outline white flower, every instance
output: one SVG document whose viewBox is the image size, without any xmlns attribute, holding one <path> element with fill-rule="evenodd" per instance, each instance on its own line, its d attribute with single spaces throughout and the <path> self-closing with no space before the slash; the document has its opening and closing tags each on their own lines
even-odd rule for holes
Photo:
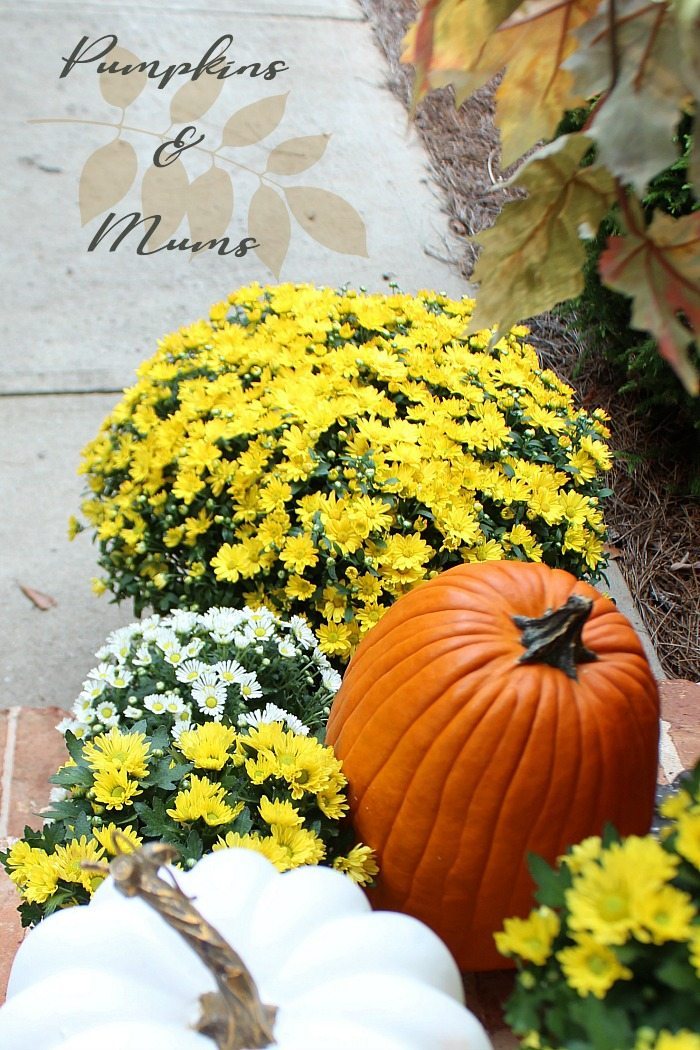
<svg viewBox="0 0 700 1050">
<path fill-rule="evenodd" d="M 157 715 L 165 714 L 167 710 L 166 702 L 164 698 L 164 694 L 148 694 L 142 701 L 144 708 Z"/>
<path fill-rule="evenodd" d="M 92 710 L 92 699 L 86 692 L 82 692 L 74 702 L 72 706 L 72 712 L 79 720 L 83 717 L 85 713 Z"/>
<path fill-rule="evenodd" d="M 185 610 L 175 610 L 169 618 L 169 624 L 170 628 L 179 634 L 189 634 L 199 622 L 200 618 L 197 613 Z"/>
<path fill-rule="evenodd" d="M 186 658 L 184 650 L 180 648 L 172 648 L 167 651 L 164 654 L 165 661 L 171 665 L 176 667 L 180 665 Z"/>
<path fill-rule="evenodd" d="M 246 672 L 239 677 L 238 683 L 241 695 L 244 700 L 250 701 L 258 698 L 263 695 L 263 691 L 257 678 L 255 672 Z"/>
<path fill-rule="evenodd" d="M 98 720 L 106 725 L 115 725 L 119 723 L 120 713 L 118 707 L 113 702 L 105 701 L 98 704 L 96 708 L 96 712 Z"/>
<path fill-rule="evenodd" d="M 175 721 L 171 728 L 171 735 L 175 741 L 179 740 L 181 734 L 185 731 L 191 728 L 192 722 L 188 719 L 179 721 Z"/>
<path fill-rule="evenodd" d="M 183 655 L 187 658 L 193 658 L 197 656 L 204 646 L 205 644 L 203 640 L 199 638 L 193 638 L 182 650 Z"/>
<path fill-rule="evenodd" d="M 215 607 L 208 610 L 201 618 L 202 625 L 209 633 L 212 639 L 219 643 L 230 642 L 238 625 L 242 622 L 244 615 L 241 611 L 227 608 Z"/>
<path fill-rule="evenodd" d="M 286 658 L 292 658 L 297 655 L 298 651 L 291 641 L 284 639 L 277 644 L 278 651 L 280 655 Z"/>
<path fill-rule="evenodd" d="M 110 663 L 102 662 L 97 667 L 88 672 L 88 679 L 100 682 L 109 683 L 113 671 L 113 667 Z"/>
<path fill-rule="evenodd" d="M 56 727 L 57 731 L 64 735 L 69 731 L 73 733 L 75 725 L 76 726 L 80 723 L 73 719 L 66 717 L 59 722 Z"/>
<path fill-rule="evenodd" d="M 83 721 L 81 722 L 76 722 L 72 728 L 71 726 L 71 731 L 76 738 L 77 739 L 83 739 L 90 733 L 90 726 L 87 722 Z"/>
<path fill-rule="evenodd" d="M 242 632 L 247 644 L 254 643 L 258 643 L 272 638 L 275 633 L 274 623 L 261 621 L 252 622 L 246 626 L 243 632 Z"/>
<path fill-rule="evenodd" d="M 141 644 L 137 649 L 135 653 L 132 657 L 132 663 L 136 666 L 149 666 L 152 662 L 152 657 L 149 648 L 147 644 Z"/>
<path fill-rule="evenodd" d="M 334 693 L 338 691 L 342 683 L 342 677 L 332 666 L 320 668 L 321 681 L 326 688 Z"/>
<path fill-rule="evenodd" d="M 161 695 L 162 699 L 165 703 L 167 712 L 170 714 L 179 714 L 185 708 L 185 704 L 182 698 L 177 692 L 171 690 Z"/>
<path fill-rule="evenodd" d="M 289 621 L 290 628 L 294 636 L 303 648 L 308 649 L 312 649 L 317 645 L 317 640 L 313 632 L 309 627 L 306 620 L 300 616 L 292 616 Z"/>
<path fill-rule="evenodd" d="M 263 723 L 280 722 L 286 723 L 288 728 L 303 735 L 309 735 L 309 728 L 295 716 L 283 709 L 272 703 L 267 703 L 264 709 L 240 715 L 238 719 L 239 726 L 249 725 L 253 727 Z"/>
<path fill-rule="evenodd" d="M 60 802 L 65 800 L 69 794 L 68 790 L 59 786 L 55 786 L 50 789 L 49 798 L 49 802 Z"/>
<path fill-rule="evenodd" d="M 126 688 L 132 681 L 134 676 L 130 671 L 122 666 L 112 666 L 108 680 L 109 684 L 118 689 Z"/>
<path fill-rule="evenodd" d="M 89 698 L 91 700 L 97 699 L 105 690 L 107 682 L 103 680 L 91 680 L 89 679 L 84 682 L 80 696 Z"/>
<path fill-rule="evenodd" d="M 201 711 L 214 718 L 218 718 L 223 712 L 227 692 L 225 684 L 219 681 L 217 676 L 212 672 L 204 672 L 192 686 L 192 697 Z"/>
<path fill-rule="evenodd" d="M 124 716 L 131 719 L 138 719 L 142 717 L 143 713 L 142 709 L 132 705 L 127 705 L 123 712 Z"/>
<path fill-rule="evenodd" d="M 208 669 L 208 665 L 201 661 L 193 659 L 186 660 L 176 668 L 175 675 L 176 679 L 181 682 L 186 683 L 195 681 L 202 673 Z"/>
<path fill-rule="evenodd" d="M 155 642 L 157 646 L 164 654 L 173 651 L 180 651 L 180 641 L 174 632 L 161 626 L 156 633 Z"/>
<path fill-rule="evenodd" d="M 161 617 L 155 613 L 153 615 L 140 622 L 141 634 L 145 641 L 154 641 L 156 638 L 161 627 Z"/>
<path fill-rule="evenodd" d="M 226 660 L 218 662 L 212 666 L 212 670 L 215 671 L 221 681 L 228 684 L 240 682 L 245 674 L 245 669 L 241 664 L 234 660 Z"/>
</svg>

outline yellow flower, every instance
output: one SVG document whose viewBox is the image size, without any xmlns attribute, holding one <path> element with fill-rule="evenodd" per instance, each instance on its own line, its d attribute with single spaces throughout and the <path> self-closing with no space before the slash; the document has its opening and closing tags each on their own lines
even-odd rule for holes
<svg viewBox="0 0 700 1050">
<path fill-rule="evenodd" d="M 573 875 L 578 875 L 590 861 L 598 860 L 602 852 L 602 839 L 598 836 L 592 836 L 583 840 L 572 848 L 571 852 L 560 859 L 565 863 Z"/>
<path fill-rule="evenodd" d="M 126 805 L 130 803 L 135 796 L 142 793 L 137 781 L 130 779 L 125 769 L 114 767 L 106 767 L 96 772 L 93 788 L 95 801 L 109 809 L 120 810 Z"/>
<path fill-rule="evenodd" d="M 284 867 L 286 860 L 286 851 L 270 836 L 262 836 L 256 832 L 244 834 L 229 831 L 223 838 L 219 838 L 212 848 L 213 852 L 227 848 L 245 848 L 254 850 L 264 856 L 280 870 L 288 870 Z"/>
<path fill-rule="evenodd" d="M 88 840 L 84 835 L 78 839 L 74 839 L 63 845 L 57 845 L 53 856 L 53 860 L 58 878 L 69 883 L 76 883 L 92 893 L 99 883 L 103 881 L 107 873 L 94 872 L 82 867 L 83 863 L 99 864 L 104 856 L 104 851 L 101 846 L 92 839 Z"/>
<path fill-rule="evenodd" d="M 296 807 L 286 800 L 271 800 L 266 796 L 262 796 L 259 807 L 259 811 L 262 818 L 267 824 L 283 827 L 300 827 L 303 823 L 303 818 Z"/>
<path fill-rule="evenodd" d="M 351 849 L 347 855 L 336 858 L 332 863 L 332 867 L 346 875 L 354 882 L 360 885 L 368 885 L 378 873 L 379 868 L 376 862 L 374 852 L 367 845 L 359 844 Z"/>
<path fill-rule="evenodd" d="M 549 958 L 553 942 L 559 931 L 560 922 L 556 913 L 546 906 L 533 910 L 527 919 L 511 918 L 505 920 L 503 930 L 494 934 L 497 950 L 505 956 L 517 955 L 524 960 L 540 965 L 544 964 Z"/>
<path fill-rule="evenodd" d="M 692 1032 L 686 1029 L 682 1029 L 675 1033 L 665 1030 L 659 1031 L 657 1039 L 652 1050 L 700 1050 L 700 1034 Z"/>
<path fill-rule="evenodd" d="M 679 814 L 677 825 L 678 834 L 676 840 L 676 848 L 679 853 L 693 864 L 696 868 L 700 869 L 700 811 L 687 811 Z"/>
<path fill-rule="evenodd" d="M 97 771 L 109 768 L 120 770 L 138 779 L 146 776 L 148 771 L 148 761 L 149 746 L 143 733 L 123 733 L 115 726 L 106 734 L 100 734 L 84 745 L 83 753 L 91 769 Z"/>
<path fill-rule="evenodd" d="M 675 820 L 679 817 L 691 807 L 693 800 L 690 794 L 686 790 L 681 788 L 675 793 L 670 795 L 661 802 L 659 806 L 659 811 L 662 816 L 670 820 Z"/>
<path fill-rule="evenodd" d="M 611 845 L 602 855 L 600 863 L 590 861 L 575 878 L 572 887 L 566 891 L 566 902 L 570 912 L 569 925 L 571 930 L 593 934 L 603 945 L 623 944 L 631 934 L 637 936 L 640 929 L 639 916 L 645 897 L 658 892 L 666 881 L 673 877 L 678 859 L 671 857 L 655 839 L 630 836 L 622 842 Z"/>
<path fill-rule="evenodd" d="M 52 855 L 47 855 L 43 850 L 36 850 L 30 863 L 23 867 L 21 881 L 13 879 L 17 884 L 23 898 L 30 903 L 45 903 L 54 893 L 58 887 L 58 871 Z"/>
<path fill-rule="evenodd" d="M 199 768 L 206 769 L 220 770 L 232 756 L 230 752 L 236 740 L 236 732 L 232 727 L 216 722 L 208 722 L 192 729 L 183 731 L 177 740 L 176 745 L 186 758 Z"/>
<path fill-rule="evenodd" d="M 285 826 L 273 824 L 270 829 L 270 838 L 279 851 L 278 855 L 280 859 L 274 862 L 279 870 L 283 871 L 304 865 L 316 865 L 325 857 L 325 845 L 316 833 L 306 828 Z"/>
<path fill-rule="evenodd" d="M 596 942 L 593 937 L 581 934 L 576 945 L 560 950 L 556 955 L 569 985 L 581 996 L 592 994 L 601 1000 L 617 980 L 630 979 L 634 976 L 629 968 L 622 965 L 611 948 Z"/>
<path fill-rule="evenodd" d="M 348 624 L 331 622 L 321 626 L 318 631 L 319 647 L 323 653 L 331 656 L 336 655 L 345 656 L 350 654 L 352 647 L 352 631 Z"/>
<path fill-rule="evenodd" d="M 700 979 L 700 926 L 695 925 L 692 929 L 688 938 L 688 946 L 690 961 Z"/>
<path fill-rule="evenodd" d="M 133 852 L 142 845 L 143 839 L 136 833 L 131 825 L 121 827 L 113 823 L 109 823 L 101 828 L 93 828 L 93 837 L 110 856 L 115 856 L 119 854 Z"/>
<path fill-rule="evenodd" d="M 291 536 L 287 538 L 280 553 L 280 559 L 287 570 L 297 573 L 303 573 L 305 569 L 316 565 L 318 561 L 318 553 L 310 536 L 303 534 L 296 536 Z"/>
<path fill-rule="evenodd" d="M 193 775 L 190 778 L 190 787 L 179 791 L 174 800 L 174 807 L 166 811 L 177 823 L 190 823 L 202 819 L 209 827 L 232 823 L 244 808 L 244 802 L 239 802 L 232 806 L 226 803 L 224 789 L 206 778 Z"/>
<path fill-rule="evenodd" d="M 665 885 L 655 893 L 642 896 L 634 910 L 643 929 L 636 931 L 636 938 L 642 941 L 651 941 L 655 944 L 662 944 L 671 941 L 682 941 L 687 939 L 690 934 L 692 922 L 696 915 L 696 910 L 689 895 L 671 886 Z"/>
</svg>

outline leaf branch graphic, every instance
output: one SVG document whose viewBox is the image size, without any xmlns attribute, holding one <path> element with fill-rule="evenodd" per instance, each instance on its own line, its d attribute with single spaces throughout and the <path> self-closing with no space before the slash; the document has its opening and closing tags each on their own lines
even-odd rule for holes
<svg viewBox="0 0 700 1050">
<path fill-rule="evenodd" d="M 159 214 L 161 221 L 152 236 L 154 246 L 164 245 L 187 217 L 191 239 L 203 247 L 211 246 L 225 235 L 234 214 L 234 182 L 222 164 L 257 177 L 259 183 L 248 205 L 248 233 L 259 241 L 255 252 L 278 280 L 291 242 L 292 218 L 317 243 L 338 253 L 367 257 L 366 228 L 361 216 L 348 201 L 333 192 L 314 186 L 292 186 L 282 181 L 313 168 L 325 154 L 330 133 L 291 137 L 270 148 L 263 171 L 224 153 L 258 144 L 274 132 L 282 122 L 290 92 L 255 101 L 235 111 L 224 124 L 219 146 L 214 150 L 197 143 L 186 147 L 209 155 L 212 167 L 191 182 L 180 157 L 163 167 L 150 165 L 141 177 L 141 202 L 144 216 Z M 176 128 L 200 119 L 216 103 L 224 83 L 213 76 L 188 82 L 178 89 L 170 103 L 170 125 L 162 132 L 125 124 L 126 110 L 146 86 L 146 72 L 116 77 L 105 72 L 100 75 L 100 89 L 106 102 L 122 109 L 120 121 L 67 118 L 30 119 L 31 124 L 78 124 L 115 129 L 116 138 L 93 152 L 84 164 L 79 181 L 79 207 L 83 226 L 120 203 L 130 191 L 139 172 L 136 151 L 123 133 L 149 136 L 167 144 Z M 113 56 L 119 63 L 139 64 L 138 58 L 122 47 Z"/>
</svg>

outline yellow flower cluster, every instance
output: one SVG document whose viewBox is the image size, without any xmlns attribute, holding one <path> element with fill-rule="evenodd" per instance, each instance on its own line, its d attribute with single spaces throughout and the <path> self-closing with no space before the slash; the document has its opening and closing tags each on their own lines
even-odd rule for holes
<svg viewBox="0 0 700 1050">
<path fill-rule="evenodd" d="M 275 610 L 303 612 L 319 634 L 322 651 L 343 660 L 396 597 L 433 573 L 458 562 L 511 558 L 541 561 L 590 576 L 603 565 L 603 530 L 597 474 L 611 465 L 604 412 L 576 410 L 572 390 L 541 366 L 519 327 L 491 347 L 489 331 L 463 338 L 473 304 L 430 293 L 374 295 L 289 284 L 274 287 L 246 286 L 212 309 L 210 318 L 167 336 L 84 452 L 83 466 L 91 492 L 81 507 L 98 538 L 107 583 L 116 595 L 162 611 L 178 604 L 201 609 L 215 604 L 266 603 Z"/>
<path fill-rule="evenodd" d="M 24 839 L 17 840 L 9 849 L 6 863 L 9 876 L 27 902 L 42 904 L 56 893 L 61 883 L 67 884 L 68 894 L 62 905 L 78 902 L 70 893 L 70 887 L 81 888 L 92 894 L 105 877 L 106 868 L 101 872 L 84 868 L 84 864 L 104 866 L 105 859 L 120 853 L 129 853 L 139 847 L 143 841 L 130 826 L 122 828 L 110 823 L 92 831 L 92 837 L 82 836 L 70 840 L 64 844 L 57 845 L 53 853 L 47 853 L 44 849 L 31 845 Z"/>
</svg>

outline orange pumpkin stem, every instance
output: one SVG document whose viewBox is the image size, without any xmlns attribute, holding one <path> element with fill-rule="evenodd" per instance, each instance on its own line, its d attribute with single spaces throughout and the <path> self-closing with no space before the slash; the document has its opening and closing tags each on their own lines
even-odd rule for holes
<svg viewBox="0 0 700 1050">
<path fill-rule="evenodd" d="M 513 621 L 522 631 L 521 643 L 526 650 L 519 658 L 519 663 L 546 663 L 563 671 L 569 678 L 577 680 L 577 664 L 597 660 L 597 655 L 583 645 L 581 634 L 593 605 L 592 599 L 574 593 L 561 608 L 546 612 L 540 619 L 514 615 Z"/>
</svg>

